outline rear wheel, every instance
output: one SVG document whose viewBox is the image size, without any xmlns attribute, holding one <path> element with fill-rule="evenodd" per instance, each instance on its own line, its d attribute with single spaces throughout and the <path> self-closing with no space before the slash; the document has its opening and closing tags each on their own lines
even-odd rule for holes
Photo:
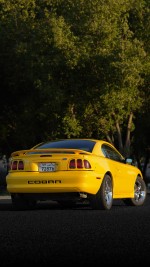
<svg viewBox="0 0 150 267">
<path fill-rule="evenodd" d="M 135 182 L 134 189 L 134 198 L 124 199 L 124 203 L 129 206 L 139 206 L 143 205 L 146 199 L 146 195 L 147 191 L 145 182 L 144 181 L 140 176 L 138 176 Z"/>
<path fill-rule="evenodd" d="M 90 195 L 90 203 L 92 208 L 97 210 L 101 209 L 102 210 L 107 210 L 111 209 L 113 201 L 113 189 L 112 180 L 110 176 L 109 175 L 105 175 L 105 176 L 102 183 L 100 188 L 96 195 Z"/>
</svg>

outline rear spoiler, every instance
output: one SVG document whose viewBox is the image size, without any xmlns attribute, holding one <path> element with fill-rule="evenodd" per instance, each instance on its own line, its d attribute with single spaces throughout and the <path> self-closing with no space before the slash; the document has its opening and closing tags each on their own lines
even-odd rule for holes
<svg viewBox="0 0 150 267">
<path fill-rule="evenodd" d="M 34 149 L 24 150 L 16 151 L 11 153 L 11 157 L 14 157 L 27 155 L 32 154 L 30 155 L 37 154 L 85 154 L 90 155 L 91 153 L 92 152 L 88 152 L 84 150 L 74 149 L 68 149 L 60 148 L 54 149 L 56 148 L 52 149 L 54 148 L 50 148 L 46 149 Z"/>
</svg>

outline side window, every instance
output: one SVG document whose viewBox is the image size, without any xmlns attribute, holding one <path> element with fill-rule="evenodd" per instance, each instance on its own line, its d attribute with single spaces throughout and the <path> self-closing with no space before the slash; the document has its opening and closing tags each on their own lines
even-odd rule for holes
<svg viewBox="0 0 150 267">
<path fill-rule="evenodd" d="M 107 144 L 103 144 L 102 147 L 102 151 L 105 157 L 108 158 L 109 158 L 116 161 L 123 162 L 123 158 L 118 152 L 108 145 Z"/>
</svg>

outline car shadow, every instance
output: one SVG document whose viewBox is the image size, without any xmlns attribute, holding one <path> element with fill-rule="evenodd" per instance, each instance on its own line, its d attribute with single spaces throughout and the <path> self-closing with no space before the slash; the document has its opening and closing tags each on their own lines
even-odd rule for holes
<svg viewBox="0 0 150 267">
<path fill-rule="evenodd" d="M 78 203 L 73 207 L 64 207 L 62 206 L 58 203 L 57 202 L 48 200 L 49 201 L 39 201 L 34 209 L 29 209 L 25 210 L 21 209 L 17 211 L 21 211 L 38 210 L 86 210 L 92 210 L 92 209 L 89 203 Z M 14 211 L 12 203 L 11 198 L 6 198 L 2 197 L 4 198 L 0 198 L 0 211 Z M 126 206 L 128 208 L 130 207 L 126 205 L 123 201 L 123 200 L 114 199 L 112 208 L 121 208 Z M 150 193 L 147 193 L 147 198 L 144 205 L 149 205 L 150 199 Z"/>
</svg>

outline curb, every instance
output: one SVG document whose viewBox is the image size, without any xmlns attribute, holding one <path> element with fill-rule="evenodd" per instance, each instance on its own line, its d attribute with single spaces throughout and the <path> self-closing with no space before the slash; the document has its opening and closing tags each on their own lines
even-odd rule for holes
<svg viewBox="0 0 150 267">
<path fill-rule="evenodd" d="M 11 198 L 11 196 L 9 195 L 0 195 L 0 200 L 12 199 Z"/>
<path fill-rule="evenodd" d="M 11 199 L 11 197 L 9 193 L 7 191 L 6 186 L 0 186 L 0 199 Z"/>
</svg>

